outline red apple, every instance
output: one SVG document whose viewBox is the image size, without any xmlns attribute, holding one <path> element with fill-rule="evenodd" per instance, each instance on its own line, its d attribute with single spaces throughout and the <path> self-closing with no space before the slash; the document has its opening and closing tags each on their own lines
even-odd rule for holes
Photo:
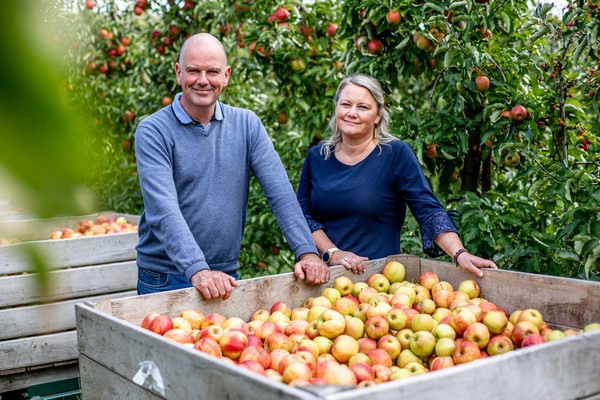
<svg viewBox="0 0 600 400">
<path fill-rule="evenodd" d="M 370 351 L 367 355 L 371 361 L 372 366 L 379 365 L 383 365 L 388 367 L 388 368 L 392 366 L 393 361 L 390 356 L 385 350 L 377 348 Z"/>
<path fill-rule="evenodd" d="M 451 367 L 455 365 L 453 358 L 450 356 L 441 356 L 439 357 L 435 357 L 430 363 L 430 370 L 433 371 Z"/>
<path fill-rule="evenodd" d="M 367 48 L 368 52 L 372 54 L 376 54 L 382 51 L 383 49 L 383 44 L 380 40 L 376 39 L 372 39 L 374 40 L 369 40 L 367 43 Z"/>
<path fill-rule="evenodd" d="M 441 281 L 440 280 L 437 274 L 431 271 L 429 271 L 422 273 L 418 278 L 417 283 L 425 287 L 429 290 L 431 290 L 435 284 L 439 283 Z"/>
<path fill-rule="evenodd" d="M 473 361 L 481 357 L 481 351 L 477 345 L 467 340 L 462 340 L 456 347 L 452 357 L 456 365 L 462 364 Z"/>
<path fill-rule="evenodd" d="M 375 379 L 373 368 L 369 364 L 363 363 L 355 363 L 349 366 L 349 367 L 356 377 L 358 383 L 365 381 L 369 381 Z"/>
<path fill-rule="evenodd" d="M 535 334 L 539 334 L 539 331 L 534 323 L 529 321 L 521 321 L 514 325 L 511 336 L 513 342 L 517 347 L 521 346 L 522 342 L 528 335 Z"/>
<path fill-rule="evenodd" d="M 224 332 L 219 342 L 223 355 L 233 360 L 237 360 L 243 351 L 248 345 L 248 337 L 242 332 L 233 330 L 229 330 Z"/>
<path fill-rule="evenodd" d="M 389 324 L 385 317 L 379 315 L 375 315 L 367 319 L 365 323 L 365 332 L 368 337 L 375 340 L 379 339 L 388 333 L 389 329 Z"/>
<path fill-rule="evenodd" d="M 517 105 L 512 108 L 510 113 L 511 117 L 511 119 L 517 121 L 521 121 L 525 119 L 527 115 L 527 111 L 526 108 L 521 105 Z"/>
<path fill-rule="evenodd" d="M 539 334 L 537 334 L 533 333 L 533 334 L 528 335 L 522 340 L 520 348 L 521 347 L 522 348 L 534 345 L 540 344 L 545 342 L 545 341 L 544 337 Z"/>
<path fill-rule="evenodd" d="M 386 15 L 386 19 L 389 24 L 397 24 L 399 23 L 401 19 L 401 15 L 399 11 L 393 10 L 389 10 L 387 14 Z"/>
<path fill-rule="evenodd" d="M 150 324 L 149 329 L 150 330 L 161 335 L 170 330 L 173 329 L 173 324 L 172 319 L 165 315 L 159 315 L 154 318 Z"/>
<path fill-rule="evenodd" d="M 467 327 L 463 334 L 464 339 L 474 343 L 478 346 L 480 350 L 484 349 L 487 345 L 490 339 L 490 333 L 486 325 L 479 322 L 475 322 Z"/>
<path fill-rule="evenodd" d="M 220 346 L 218 342 L 211 338 L 203 338 L 197 341 L 196 341 L 194 345 L 194 349 L 198 350 L 218 358 L 222 357 L 222 351 Z"/>
<path fill-rule="evenodd" d="M 172 329 L 167 331 L 162 336 L 166 338 L 172 340 L 181 344 L 195 344 L 190 333 L 185 330 L 177 328 Z"/>
</svg>

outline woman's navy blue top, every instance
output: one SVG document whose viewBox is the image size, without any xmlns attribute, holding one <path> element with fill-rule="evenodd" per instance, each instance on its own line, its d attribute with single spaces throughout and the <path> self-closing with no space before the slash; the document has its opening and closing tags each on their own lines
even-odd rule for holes
<svg viewBox="0 0 600 400">
<path fill-rule="evenodd" d="M 364 160 L 353 166 L 340 163 L 333 152 L 327 161 L 320 152 L 322 144 L 310 149 L 304 163 L 298 190 L 298 199 L 312 232 L 322 228 L 335 246 L 343 250 L 373 259 L 400 253 L 400 238 L 408 207 L 420 226 L 424 252 L 434 257 L 444 254 L 434 241 L 437 236 L 445 231 L 459 233 L 456 226 L 432 191 L 413 150 L 402 140 L 395 140 L 390 143 L 377 146 Z"/>
</svg>

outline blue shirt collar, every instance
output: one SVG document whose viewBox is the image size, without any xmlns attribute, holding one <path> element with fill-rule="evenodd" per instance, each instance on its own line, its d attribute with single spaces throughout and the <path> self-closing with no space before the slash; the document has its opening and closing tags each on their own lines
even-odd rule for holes
<svg viewBox="0 0 600 400">
<path fill-rule="evenodd" d="M 182 93 L 178 93 L 175 98 L 171 105 L 173 111 L 176 117 L 181 124 L 186 125 L 188 124 L 201 125 L 200 123 L 193 120 L 186 112 L 180 103 Z M 221 104 L 218 100 L 216 103 L 215 112 L 209 123 L 216 120 L 219 121 L 223 119 L 224 117 L 222 108 Z"/>
</svg>

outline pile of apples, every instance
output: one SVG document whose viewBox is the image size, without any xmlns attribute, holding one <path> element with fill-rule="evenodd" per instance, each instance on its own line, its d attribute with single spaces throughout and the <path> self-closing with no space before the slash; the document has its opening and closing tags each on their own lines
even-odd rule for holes
<svg viewBox="0 0 600 400">
<path fill-rule="evenodd" d="M 50 239 L 65 239 L 92 236 L 130 232 L 134 232 L 138 229 L 137 225 L 132 225 L 125 217 L 109 218 L 100 214 L 96 219 L 96 221 L 88 220 L 81 220 L 75 228 L 66 228 L 52 231 L 50 235 Z"/>
<path fill-rule="evenodd" d="M 516 310 L 509 315 L 501 307 L 481 297 L 480 288 L 475 280 L 464 280 L 455 288 L 432 272 L 424 272 L 416 283 L 405 281 L 405 266 L 395 260 L 386 264 L 380 273 L 371 274 L 365 282 L 354 283 L 346 275 L 336 278 L 332 287 L 325 288 L 319 296 L 307 299 L 301 307 L 292 309 L 283 302 L 274 303 L 270 309 L 257 309 L 248 321 L 215 313 L 205 315 L 197 309 L 187 309 L 175 317 L 153 313 L 146 315 L 141 326 L 176 342 L 289 385 L 340 384 L 362 387 L 422 374 L 562 338 L 600 327 L 600 323 L 589 324 L 582 330 L 568 329 L 564 331 L 550 328 L 536 309 Z"/>
</svg>

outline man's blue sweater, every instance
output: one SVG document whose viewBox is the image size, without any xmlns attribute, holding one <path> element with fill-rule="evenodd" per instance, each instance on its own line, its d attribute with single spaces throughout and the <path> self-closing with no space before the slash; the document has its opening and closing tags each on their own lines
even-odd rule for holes
<svg viewBox="0 0 600 400">
<path fill-rule="evenodd" d="M 251 172 L 256 176 L 278 221 L 283 234 L 297 257 L 306 253 L 318 253 L 307 224 L 283 165 L 260 119 L 251 111 L 217 103 L 215 115 L 206 129 L 187 115 L 180 104 L 181 94 L 177 94 L 173 103 L 142 120 L 136 130 L 135 145 L 140 183 L 145 207 L 139 225 L 139 243 L 137 247 L 137 263 L 139 267 L 159 272 L 183 274 L 189 279 L 200 270 L 208 269 L 231 272 L 239 268 L 238 260 L 245 224 Z"/>
</svg>

